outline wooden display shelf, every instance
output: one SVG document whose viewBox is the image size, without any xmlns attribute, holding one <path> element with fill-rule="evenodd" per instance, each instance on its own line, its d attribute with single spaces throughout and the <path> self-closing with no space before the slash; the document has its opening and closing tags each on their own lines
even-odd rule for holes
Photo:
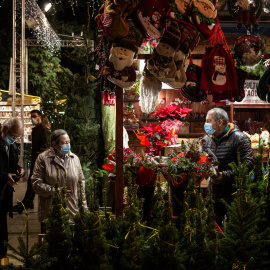
<svg viewBox="0 0 270 270">
<path fill-rule="evenodd" d="M 131 99 L 124 99 L 124 102 L 139 102 L 139 100 Z"/>
</svg>

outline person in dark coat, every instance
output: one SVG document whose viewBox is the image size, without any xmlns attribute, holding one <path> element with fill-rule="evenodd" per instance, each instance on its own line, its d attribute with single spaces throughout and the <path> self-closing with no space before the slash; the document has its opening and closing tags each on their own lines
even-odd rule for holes
<svg viewBox="0 0 270 270">
<path fill-rule="evenodd" d="M 10 217 L 13 217 L 12 208 L 14 186 L 21 176 L 22 177 L 24 174 L 24 169 L 18 165 L 18 152 L 17 147 L 15 143 L 16 138 L 20 137 L 23 133 L 23 125 L 20 119 L 16 118 L 11 118 L 6 120 L 3 124 L 1 128 L 0 135 L 0 258 L 5 257 L 7 252 L 7 248 L 4 244 L 4 241 L 8 241 L 7 214 L 8 212 Z"/>
<path fill-rule="evenodd" d="M 232 186 L 235 182 L 235 173 L 229 165 L 232 162 L 238 163 L 237 158 L 237 153 L 240 152 L 240 161 L 249 160 L 248 167 L 250 171 L 253 167 L 253 154 L 250 139 L 232 123 L 229 123 L 229 119 L 226 111 L 220 108 L 215 108 L 208 111 L 206 118 L 206 122 L 204 126 L 205 132 L 208 134 L 203 138 L 202 149 L 211 156 L 212 155 L 209 149 L 214 153 L 217 158 L 219 163 L 218 168 L 220 174 L 212 179 L 211 180 L 213 184 L 212 191 L 213 198 L 215 202 L 214 209 L 216 216 L 216 222 L 222 229 L 222 223 L 227 210 L 225 206 L 220 200 L 223 199 L 230 204 L 234 199 L 233 193 L 237 190 Z"/>
<path fill-rule="evenodd" d="M 42 113 L 38 110 L 32 110 L 31 112 L 31 116 L 32 124 L 35 126 L 32 130 L 32 142 L 31 161 L 30 174 L 27 183 L 27 189 L 24 197 L 22 201 L 22 202 L 27 210 L 29 208 L 32 209 L 34 208 L 33 200 L 34 202 L 35 193 L 32 188 L 31 179 L 36 159 L 37 159 L 38 155 L 46 149 L 48 145 L 48 139 L 49 131 L 47 127 L 42 123 Z M 23 207 L 21 203 L 18 203 L 17 205 L 13 207 L 13 211 L 21 214 L 23 211 Z"/>
</svg>

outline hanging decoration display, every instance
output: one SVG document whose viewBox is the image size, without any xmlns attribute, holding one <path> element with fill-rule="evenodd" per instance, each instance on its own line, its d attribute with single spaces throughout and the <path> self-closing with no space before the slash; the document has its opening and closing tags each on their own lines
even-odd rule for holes
<svg viewBox="0 0 270 270">
<path fill-rule="evenodd" d="M 161 37 L 164 31 L 165 24 L 164 23 L 167 10 L 170 4 L 169 0 L 155 1 L 157 0 L 149 0 L 147 1 L 141 1 L 136 7 L 132 17 L 132 20 L 134 24 L 141 32 L 144 38 L 149 38 L 156 39 Z"/>
<path fill-rule="evenodd" d="M 40 44 L 49 51 L 53 53 L 57 53 L 60 51 L 61 47 L 61 41 L 49 23 L 46 17 L 38 5 L 36 1 L 32 0 L 28 0 L 26 1 L 25 10 L 25 16 L 26 24 L 33 30 L 33 34 L 37 39 Z"/>
<path fill-rule="evenodd" d="M 138 47 L 136 45 L 136 35 L 134 29 L 130 27 L 128 35 L 123 38 L 115 39 L 112 45 L 109 56 L 103 68 L 102 74 L 110 81 L 122 88 L 129 89 L 135 84 L 136 78 L 136 74 L 135 70 L 133 66 L 133 61 L 135 53 L 138 51 Z"/>
<path fill-rule="evenodd" d="M 200 84 L 201 78 L 202 68 L 192 63 L 192 60 L 188 67 L 186 72 L 187 78 L 185 85 L 180 89 L 180 93 L 186 98 L 194 102 L 200 102 L 206 99 L 207 95 L 205 91 L 200 89 Z"/>
<path fill-rule="evenodd" d="M 213 102 L 219 101 L 224 99 L 228 99 L 231 101 L 235 101 L 235 93 L 237 93 L 237 75 L 235 67 L 235 63 L 227 44 L 226 40 L 220 26 L 216 30 L 212 40 L 207 48 L 202 60 L 202 72 L 200 84 L 200 89 L 205 90 L 209 94 L 213 95 Z"/>
<path fill-rule="evenodd" d="M 174 61 L 174 57 L 180 42 L 181 37 L 181 33 L 177 23 L 173 22 L 169 28 L 165 31 L 158 45 L 155 49 L 149 60 L 147 62 L 147 69 L 158 79 L 163 82 L 169 82 L 174 80 L 176 70 L 176 66 Z"/>
<path fill-rule="evenodd" d="M 159 80 L 147 70 L 145 66 L 144 72 L 142 78 L 140 82 L 140 86 L 139 90 L 140 92 L 140 102 L 139 104 L 143 113 L 149 114 L 154 111 L 158 103 L 158 95 L 159 93 L 162 89 L 162 84 L 160 80 Z"/>
<path fill-rule="evenodd" d="M 212 36 L 214 32 L 215 26 L 218 22 L 217 17 L 217 11 L 215 8 L 216 4 L 216 0 L 192 0 L 190 4 L 190 10 L 189 15 L 188 17 L 191 23 L 194 24 L 201 34 L 201 37 L 205 40 L 209 40 Z"/>
<path fill-rule="evenodd" d="M 235 58 L 241 66 L 242 65 L 249 67 L 256 65 L 263 58 L 263 54 L 265 49 L 265 41 L 260 38 L 259 36 L 248 35 L 244 35 L 239 37 L 236 41 L 234 46 Z"/>
<path fill-rule="evenodd" d="M 228 5 L 228 9 L 230 13 L 237 21 L 237 29 L 241 29 L 244 25 L 246 29 L 250 31 L 252 30 L 251 26 L 253 26 L 258 29 L 258 25 L 257 18 L 260 16 L 263 9 L 262 0 L 229 0 L 227 1 Z"/>
</svg>

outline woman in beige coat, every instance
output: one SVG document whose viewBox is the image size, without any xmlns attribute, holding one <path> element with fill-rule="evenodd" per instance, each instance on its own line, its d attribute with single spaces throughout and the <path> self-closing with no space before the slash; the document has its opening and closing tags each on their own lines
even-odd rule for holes
<svg viewBox="0 0 270 270">
<path fill-rule="evenodd" d="M 47 218 L 49 213 L 54 186 L 57 181 L 59 179 L 60 188 L 64 186 L 66 181 L 69 215 L 72 217 L 78 212 L 78 200 L 80 192 L 80 185 L 82 188 L 82 196 L 84 207 L 87 208 L 85 196 L 85 182 L 79 158 L 70 151 L 70 140 L 66 130 L 58 129 L 53 132 L 51 136 L 51 148 L 45 151 L 39 155 L 35 163 L 32 179 L 32 186 L 35 193 L 39 195 L 38 202 L 38 212 L 39 220 L 41 223 L 41 232 L 44 233 L 45 227 L 43 221 Z"/>
</svg>

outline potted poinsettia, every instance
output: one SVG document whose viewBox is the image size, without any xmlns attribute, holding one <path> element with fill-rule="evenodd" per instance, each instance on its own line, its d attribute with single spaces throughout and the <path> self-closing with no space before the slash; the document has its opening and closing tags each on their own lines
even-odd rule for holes
<svg viewBox="0 0 270 270">
<path fill-rule="evenodd" d="M 197 144 L 195 143 L 190 144 L 186 145 L 183 142 L 181 152 L 166 160 L 166 169 L 164 173 L 165 178 L 175 187 L 179 187 L 183 188 L 188 186 L 188 184 L 192 183 L 198 184 L 208 175 L 209 171 L 209 162 L 207 156 L 200 152 Z"/>
<path fill-rule="evenodd" d="M 135 183 L 139 186 L 154 186 L 156 182 L 157 163 L 153 158 L 143 152 L 141 154 L 137 154 L 129 148 L 123 148 L 123 158 L 124 172 L 124 176 L 130 176 L 135 184 Z M 116 169 L 115 150 L 114 153 L 107 156 L 110 163 L 102 165 L 103 169 L 108 170 L 112 176 L 116 174 Z M 128 181 L 125 181 L 126 186 Z M 113 181 L 115 180 L 109 179 Z M 126 180 L 128 179 L 123 179 Z"/>
<path fill-rule="evenodd" d="M 177 133 L 177 129 L 173 128 L 169 131 L 166 130 L 159 125 L 156 125 L 150 122 L 149 126 L 145 125 L 144 127 L 139 130 L 138 129 L 135 133 L 137 137 L 141 142 L 142 145 L 146 146 L 147 151 L 151 153 L 151 155 L 159 155 L 159 151 L 165 146 L 166 146 L 171 139 L 173 135 Z"/>
<path fill-rule="evenodd" d="M 193 109 L 185 108 L 179 108 L 181 107 L 175 104 L 168 104 L 163 108 L 159 109 L 154 112 L 151 113 L 151 115 L 156 117 L 160 119 L 161 120 L 171 119 L 172 120 L 178 119 L 183 119 L 183 121 L 186 117 L 190 117 L 190 113 L 192 110 Z"/>
</svg>

